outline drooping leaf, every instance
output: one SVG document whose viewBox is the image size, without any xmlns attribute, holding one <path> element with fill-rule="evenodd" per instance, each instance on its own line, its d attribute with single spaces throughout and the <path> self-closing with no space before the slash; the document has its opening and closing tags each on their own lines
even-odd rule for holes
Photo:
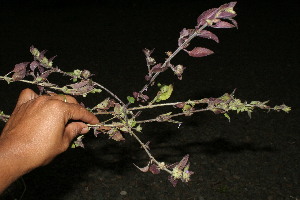
<svg viewBox="0 0 300 200">
<path fill-rule="evenodd" d="M 200 47 L 195 47 L 193 50 L 189 51 L 186 50 L 186 51 L 190 56 L 195 57 L 202 57 L 210 55 L 214 53 L 212 50 L 206 48 Z"/>
<path fill-rule="evenodd" d="M 224 21 L 219 21 L 217 22 L 213 25 L 210 27 L 217 28 L 233 28 L 236 26 L 228 22 Z"/>
<path fill-rule="evenodd" d="M 229 19 L 236 28 L 238 28 L 238 24 L 236 20 L 232 19 Z"/>
<path fill-rule="evenodd" d="M 217 36 L 211 32 L 206 30 L 202 30 L 198 35 L 200 37 L 214 40 L 215 42 L 219 43 L 219 40 Z"/>
<path fill-rule="evenodd" d="M 231 12 L 224 11 L 222 12 L 218 15 L 218 18 L 227 19 L 227 18 L 231 18 L 236 16 L 236 14 Z"/>
<path fill-rule="evenodd" d="M 146 166 L 141 168 L 139 167 L 133 163 L 133 165 L 139 169 L 140 171 L 144 172 L 148 172 L 150 163 L 150 161 Z"/>
</svg>

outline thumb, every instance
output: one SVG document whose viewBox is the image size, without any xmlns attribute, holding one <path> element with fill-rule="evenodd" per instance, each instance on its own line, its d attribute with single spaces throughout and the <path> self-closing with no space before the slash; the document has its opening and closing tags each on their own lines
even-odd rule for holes
<svg viewBox="0 0 300 200">
<path fill-rule="evenodd" d="M 85 123 L 81 122 L 70 122 L 66 127 L 64 133 L 65 140 L 67 144 L 65 145 L 69 146 L 70 142 L 77 136 L 80 134 L 84 134 L 88 132 L 89 131 L 88 127 Z"/>
<path fill-rule="evenodd" d="M 17 107 L 29 101 L 38 97 L 38 95 L 32 90 L 28 88 L 23 90 L 22 91 L 19 96 L 16 106 Z"/>
</svg>

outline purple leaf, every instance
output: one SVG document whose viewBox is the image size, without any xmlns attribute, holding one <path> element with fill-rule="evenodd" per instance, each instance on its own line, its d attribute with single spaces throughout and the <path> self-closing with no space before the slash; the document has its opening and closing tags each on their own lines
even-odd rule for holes
<svg viewBox="0 0 300 200">
<path fill-rule="evenodd" d="M 49 59 L 48 58 L 49 63 L 53 61 L 57 56 L 58 55 L 54 56 Z"/>
<path fill-rule="evenodd" d="M 141 168 L 136 165 L 133 163 L 139 170 L 143 172 L 147 172 L 149 169 L 150 161 L 147 166 Z"/>
<path fill-rule="evenodd" d="M 151 80 L 151 76 L 147 75 L 146 74 L 145 79 L 146 81 L 150 81 Z"/>
<path fill-rule="evenodd" d="M 177 166 L 178 168 L 182 170 L 186 165 L 188 161 L 189 157 L 189 154 L 188 154 L 184 156 Z"/>
<path fill-rule="evenodd" d="M 180 163 L 178 162 L 172 164 L 165 166 L 169 169 L 172 169 L 178 165 Z"/>
<path fill-rule="evenodd" d="M 72 94 L 76 95 L 75 94 L 79 95 L 77 94 L 85 94 L 89 92 L 94 89 L 93 85 L 91 80 L 81 80 L 83 81 L 74 84 L 68 85 L 71 87 L 75 90 L 77 90 Z"/>
<path fill-rule="evenodd" d="M 187 37 L 190 35 L 190 31 L 188 29 L 184 28 L 180 33 L 180 37 L 182 38 Z"/>
<path fill-rule="evenodd" d="M 133 97 L 136 99 L 138 99 L 139 95 L 139 93 L 137 92 L 133 92 Z"/>
<path fill-rule="evenodd" d="M 229 19 L 236 28 L 238 28 L 238 24 L 236 20 L 232 19 Z"/>
<path fill-rule="evenodd" d="M 159 174 L 160 172 L 160 170 L 158 166 L 154 164 L 152 164 L 149 169 L 149 171 L 153 173 L 154 174 Z"/>
<path fill-rule="evenodd" d="M 211 32 L 206 30 L 202 30 L 198 35 L 200 37 L 214 40 L 215 42 L 219 43 L 219 40 L 217 36 Z"/>
<path fill-rule="evenodd" d="M 213 8 L 211 9 L 210 9 L 206 11 L 203 12 L 197 19 L 197 27 L 195 28 L 198 28 L 203 25 L 208 21 L 205 20 L 210 19 L 214 19 L 216 14 L 218 11 L 218 9 L 217 8 Z"/>
<path fill-rule="evenodd" d="M 16 64 L 13 70 L 14 74 L 13 73 L 12 79 L 15 81 L 22 80 L 26 75 L 26 68 L 29 63 L 30 62 L 25 62 L 17 64 Z"/>
<path fill-rule="evenodd" d="M 178 180 L 175 179 L 171 176 L 169 176 L 168 179 L 171 183 L 173 186 L 174 187 L 176 187 Z"/>
<path fill-rule="evenodd" d="M 237 15 L 234 13 L 229 12 L 223 11 L 225 12 L 221 12 L 218 16 L 218 18 L 226 19 L 235 17 Z"/>
<path fill-rule="evenodd" d="M 30 62 L 24 62 L 22 63 L 16 64 L 13 70 L 13 72 L 17 72 L 24 71 L 25 70 L 26 72 L 26 68 L 29 63 Z"/>
<path fill-rule="evenodd" d="M 72 89 L 77 89 L 90 85 L 90 81 L 88 80 L 81 80 L 83 81 L 73 84 L 71 84 L 70 87 L 74 88 Z"/>
<path fill-rule="evenodd" d="M 174 106 L 178 108 L 182 108 L 187 104 L 183 102 L 179 103 Z"/>
<path fill-rule="evenodd" d="M 220 10 L 224 10 L 231 9 L 232 10 L 236 4 L 238 2 L 232 2 L 224 4 L 219 7 Z"/>
<path fill-rule="evenodd" d="M 218 19 L 231 19 L 237 15 L 233 9 L 237 2 L 231 2 L 229 3 L 221 5 L 219 8 L 213 8 L 208 10 L 204 12 L 199 16 L 197 20 L 197 24 L 196 28 L 198 28 L 203 25 L 206 24 L 209 26 L 214 27 L 215 24 L 213 24 L 218 22 Z M 228 27 L 223 27 L 226 28 L 230 28 Z M 216 28 L 220 28 L 222 27 L 218 27 Z"/>
<path fill-rule="evenodd" d="M 39 76 L 42 77 L 44 79 L 46 79 L 52 72 L 52 70 L 48 70 L 44 72 Z"/>
<path fill-rule="evenodd" d="M 149 97 L 149 96 L 136 92 L 133 92 L 133 97 L 138 101 L 142 101 L 143 102 L 148 101 Z"/>
<path fill-rule="evenodd" d="M 201 47 L 195 47 L 193 50 L 189 51 L 186 50 L 186 51 L 190 56 L 195 57 L 202 57 L 210 55 L 214 53 L 214 52 L 209 49 Z"/>
<path fill-rule="evenodd" d="M 44 55 L 47 51 L 48 50 L 44 50 L 40 52 L 39 59 L 43 59 L 44 57 Z"/>
<path fill-rule="evenodd" d="M 30 63 L 30 67 L 31 71 L 34 71 L 36 67 L 38 67 L 40 65 L 38 61 L 34 61 Z"/>
<path fill-rule="evenodd" d="M 212 27 L 215 28 L 232 28 L 236 26 L 228 22 L 224 21 L 219 21 L 214 24 L 210 26 Z"/>
<path fill-rule="evenodd" d="M 154 73 L 161 72 L 165 71 L 167 68 L 168 67 L 162 67 L 162 64 L 160 63 L 158 64 L 157 64 L 151 68 L 150 73 Z"/>
</svg>

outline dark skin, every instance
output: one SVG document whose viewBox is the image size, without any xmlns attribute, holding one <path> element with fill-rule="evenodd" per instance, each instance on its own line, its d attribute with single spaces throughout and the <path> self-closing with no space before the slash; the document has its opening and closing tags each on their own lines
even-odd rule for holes
<svg viewBox="0 0 300 200">
<path fill-rule="evenodd" d="M 18 178 L 36 168 L 47 164 L 59 154 L 67 150 L 73 139 L 80 134 L 84 134 L 88 132 L 88 128 L 87 124 L 95 124 L 99 123 L 98 118 L 77 103 L 76 98 L 66 95 L 64 96 L 55 94 L 39 96 L 30 89 L 26 89 L 21 92 L 16 106 L 9 120 L 6 124 L 0 136 L 0 193 L 4 191 L 8 186 Z M 67 123 L 71 120 L 75 120 L 75 122 Z"/>
</svg>

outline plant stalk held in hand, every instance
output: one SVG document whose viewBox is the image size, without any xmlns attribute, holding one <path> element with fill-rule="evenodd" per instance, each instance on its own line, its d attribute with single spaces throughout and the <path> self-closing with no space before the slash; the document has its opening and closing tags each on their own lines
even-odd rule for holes
<svg viewBox="0 0 300 200">
<path fill-rule="evenodd" d="M 76 69 L 71 72 L 66 72 L 54 65 L 53 62 L 54 57 L 48 59 L 45 55 L 46 51 L 40 51 L 34 46 L 30 46 L 30 51 L 33 56 L 33 61 L 16 64 L 12 71 L 0 78 L 10 84 L 17 81 L 35 85 L 37 85 L 41 95 L 47 93 L 55 92 L 73 95 L 80 95 L 84 97 L 91 93 L 99 93 L 105 90 L 110 96 L 99 101 L 99 103 L 91 107 L 86 107 L 89 111 L 98 116 L 105 118 L 100 124 L 94 125 L 88 125 L 96 137 L 99 134 L 107 134 L 109 138 L 118 141 L 124 141 L 126 136 L 133 136 L 141 146 L 149 157 L 149 161 L 145 167 L 139 167 L 135 165 L 141 172 L 150 172 L 156 175 L 162 171 L 166 171 L 169 175 L 168 179 L 175 188 L 178 181 L 187 182 L 191 181 L 191 175 L 195 172 L 189 171 L 189 155 L 185 155 L 179 162 L 172 164 L 167 164 L 156 159 L 150 152 L 150 142 L 142 142 L 138 135 L 142 133 L 143 124 L 153 122 L 166 122 L 178 124 L 180 126 L 182 122 L 175 120 L 179 116 L 190 116 L 198 112 L 211 111 L 216 114 L 223 114 L 230 122 L 230 117 L 229 112 L 234 111 L 238 113 L 245 112 L 250 116 L 254 109 L 259 109 L 289 112 L 292 109 L 284 104 L 272 107 L 268 105 L 268 101 L 242 101 L 234 97 L 234 92 L 224 94 L 219 97 L 214 97 L 193 100 L 189 100 L 177 102 L 164 102 L 170 98 L 175 89 L 173 85 L 169 83 L 155 83 L 156 79 L 162 72 L 171 71 L 179 80 L 183 80 L 183 74 L 187 67 L 181 64 L 174 64 L 173 59 L 178 53 L 182 52 L 189 56 L 197 58 L 212 55 L 213 51 L 204 47 L 189 48 L 193 39 L 200 38 L 210 39 L 219 44 L 219 37 L 208 29 L 238 28 L 238 24 L 234 18 L 237 15 L 234 9 L 236 2 L 230 2 L 219 7 L 210 9 L 204 12 L 197 18 L 197 22 L 194 28 L 188 29 L 184 28 L 180 33 L 178 40 L 178 47 L 173 51 L 166 51 L 166 59 L 162 62 L 157 62 L 152 55 L 154 50 L 142 49 L 145 56 L 148 71 L 145 77 L 147 83 L 140 89 L 135 91 L 127 97 L 127 101 L 123 101 L 114 93 L 99 83 L 92 80 L 93 75 L 90 71 Z M 162 113 L 155 117 L 141 120 L 139 118 L 145 111 L 163 107 L 169 107 L 170 111 L 166 113 Z M 72 83 L 62 86 L 49 82 L 48 77 L 53 74 L 58 74 L 69 78 Z M 84 136 L 79 136 L 71 147 L 84 146 L 82 142 Z M 151 97 L 146 93 L 151 89 L 156 88 L 155 84 L 159 87 L 155 96 Z M 11 117 L 0 111 L 0 119 L 5 122 Z"/>
</svg>

